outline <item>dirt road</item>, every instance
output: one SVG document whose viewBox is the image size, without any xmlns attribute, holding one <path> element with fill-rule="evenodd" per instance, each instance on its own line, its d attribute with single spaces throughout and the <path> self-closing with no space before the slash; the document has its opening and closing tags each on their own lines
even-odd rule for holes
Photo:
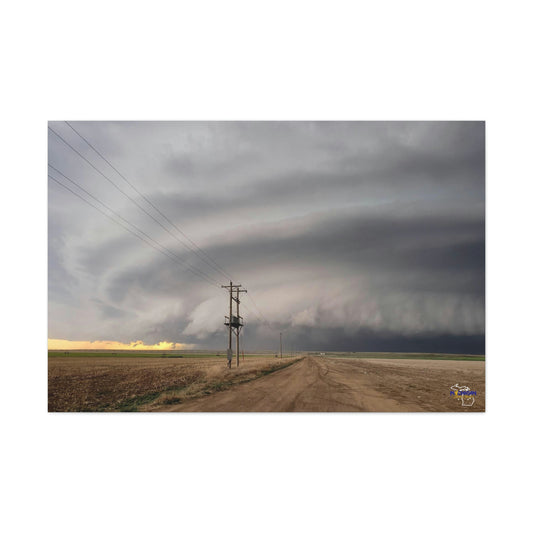
<svg viewBox="0 0 533 533">
<path fill-rule="evenodd" d="M 361 411 L 384 412 L 406 412 L 451 411 L 468 412 L 485 410 L 485 363 L 477 361 L 408 360 L 376 359 L 349 359 L 314 357 L 307 357 L 288 367 L 252 381 L 234 386 L 228 390 L 175 405 L 161 407 L 156 410 L 171 411 L 221 412 L 325 412 L 356 412 Z M 450 396 L 450 386 L 457 384 L 467 386 L 476 393 L 474 405 L 463 406 L 460 398 Z"/>
</svg>

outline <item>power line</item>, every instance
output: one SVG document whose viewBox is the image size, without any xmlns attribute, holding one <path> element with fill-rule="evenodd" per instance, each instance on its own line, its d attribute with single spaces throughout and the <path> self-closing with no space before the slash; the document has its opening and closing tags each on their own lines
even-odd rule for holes
<svg viewBox="0 0 533 533">
<path fill-rule="evenodd" d="M 147 244 L 154 249 L 161 253 L 174 262 L 182 266 L 175 258 L 156 246 L 115 219 L 98 207 L 90 202 L 85 198 L 74 191 L 69 187 L 48 173 L 48 177 L 59 185 L 67 190 L 101 213 L 115 223 L 133 235 Z M 203 277 L 198 273 L 188 268 L 186 269 L 195 274 L 208 283 L 218 288 L 218 285 Z"/>
<path fill-rule="evenodd" d="M 262 323 L 266 325 L 270 330 L 274 332 L 276 331 L 265 318 L 260 316 L 252 307 L 250 307 L 243 302 L 241 305 L 247 310 L 255 316 L 259 323 Z M 247 296 L 250 296 L 249 292 Z"/>
<path fill-rule="evenodd" d="M 251 295 L 248 295 L 250 299 L 250 300 L 257 310 L 258 312 L 261 316 L 263 320 L 266 324 L 272 331 L 276 331 L 271 325 L 270 323 L 263 314 L 254 300 Z"/>
<path fill-rule="evenodd" d="M 212 268 L 214 268 L 195 251 L 178 237 L 170 231 L 158 220 L 141 205 L 132 197 L 121 189 L 119 186 L 99 169 L 90 161 L 52 128 L 48 125 L 48 129 L 80 157 L 85 161 L 124 196 L 130 200 L 133 203 L 155 222 L 165 231 L 176 240 L 196 255 Z"/>
<path fill-rule="evenodd" d="M 208 254 L 193 241 L 124 176 L 113 164 L 67 121 L 64 122 L 141 197 L 169 224 L 194 246 L 196 250 L 192 248 L 164 226 L 161 222 L 145 209 L 133 198 L 124 191 L 112 180 L 52 128 L 48 126 L 49 130 L 120 192 L 176 240 L 218 273 L 231 278 L 229 274 Z M 49 177 L 72 193 L 77 196 L 128 231 L 171 259 L 178 264 L 178 260 L 187 269 L 211 284 L 218 287 L 216 281 L 207 274 L 196 267 L 189 266 L 177 257 L 174 253 L 124 218 L 50 164 L 49 166 L 75 185 L 118 217 L 163 249 L 159 249 L 131 230 L 108 215 L 53 177 Z M 265 323 L 272 331 L 276 331 L 261 311 L 253 298 L 249 294 L 250 300 L 257 310 L 258 314 L 243 303 L 246 308 L 252 312 L 260 321 Z M 169 256 L 169 252 L 173 257 Z"/>
<path fill-rule="evenodd" d="M 206 260 L 200 256 L 198 256 L 212 268 L 216 270 L 225 277 L 231 278 L 231 275 L 224 270 L 210 255 L 201 248 L 190 238 L 157 207 L 150 201 L 148 197 L 139 190 L 98 150 L 79 132 L 67 121 L 64 122 L 98 155 L 140 196 L 165 220 L 188 241 L 192 244 L 197 251 L 207 258 Z M 193 253 L 197 253 L 193 249 L 189 248 Z"/>
<path fill-rule="evenodd" d="M 126 219 L 77 183 L 51 164 L 48 164 L 49 167 L 66 179 L 93 199 L 120 219 L 160 247 L 164 249 L 171 254 L 186 268 L 214 283 L 217 281 L 196 267 L 187 264 L 184 260 L 180 258 L 173 252 L 165 246 L 139 228 L 134 224 Z"/>
</svg>

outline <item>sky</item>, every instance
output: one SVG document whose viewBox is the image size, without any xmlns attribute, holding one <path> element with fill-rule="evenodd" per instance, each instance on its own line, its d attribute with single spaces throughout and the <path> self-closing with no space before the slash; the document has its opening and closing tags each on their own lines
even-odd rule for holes
<svg viewBox="0 0 533 533">
<path fill-rule="evenodd" d="M 285 350 L 485 353 L 485 126 L 483 122 L 69 122 L 49 122 L 49 166 L 48 207 L 48 343 L 55 348 L 88 348 L 213 349 L 223 351 L 227 346 L 228 291 L 220 287 L 232 281 L 243 286 L 241 313 L 245 324 L 241 337 L 244 350 L 278 350 L 281 331 Z M 56 182 L 63 184 L 100 209 L 95 209 Z"/>
</svg>

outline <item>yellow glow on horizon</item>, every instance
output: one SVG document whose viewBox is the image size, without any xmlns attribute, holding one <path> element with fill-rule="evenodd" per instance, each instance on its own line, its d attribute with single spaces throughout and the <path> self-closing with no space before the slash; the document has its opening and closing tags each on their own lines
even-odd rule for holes
<svg viewBox="0 0 533 533">
<path fill-rule="evenodd" d="M 62 339 L 48 339 L 48 350 L 55 350 L 117 350 L 179 350 L 193 348 L 195 345 L 160 341 L 159 343 L 151 345 L 145 344 L 140 340 L 127 344 L 116 341 L 73 341 Z"/>
</svg>

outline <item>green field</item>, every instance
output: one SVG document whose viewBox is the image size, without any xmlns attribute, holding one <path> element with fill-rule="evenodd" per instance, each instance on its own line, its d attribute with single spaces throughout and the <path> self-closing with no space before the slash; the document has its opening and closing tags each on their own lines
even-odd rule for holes
<svg viewBox="0 0 533 533">
<path fill-rule="evenodd" d="M 369 359 L 399 359 L 422 360 L 442 360 L 465 361 L 485 361 L 485 355 L 450 354 L 426 353 L 406 353 L 362 352 L 350 352 L 344 353 L 326 352 L 324 356 L 327 357 L 332 357 Z"/>
<path fill-rule="evenodd" d="M 225 358 L 225 352 L 222 351 L 218 352 L 177 352 L 171 351 L 167 352 L 155 351 L 89 351 L 66 351 L 48 350 L 48 357 L 112 357 L 135 358 L 214 358 L 216 357 Z M 360 352 L 323 352 L 325 357 L 348 358 L 400 359 L 423 360 L 443 360 L 466 361 L 485 361 L 485 355 L 448 354 L 428 353 Z M 275 353 L 249 353 L 243 357 L 274 357 Z M 320 356 L 322 352 L 296 352 L 295 355 L 299 356 L 303 355 Z M 288 353 L 284 358 L 292 357 Z"/>
<path fill-rule="evenodd" d="M 218 357 L 225 358 L 225 352 L 196 352 L 192 353 L 186 352 L 136 351 L 138 350 L 124 351 L 68 351 L 48 350 L 48 357 L 112 357 L 135 358 L 195 358 Z M 245 354 L 244 357 L 255 357 L 274 356 L 274 354 Z M 237 356 L 234 352 L 234 358 Z"/>
</svg>

